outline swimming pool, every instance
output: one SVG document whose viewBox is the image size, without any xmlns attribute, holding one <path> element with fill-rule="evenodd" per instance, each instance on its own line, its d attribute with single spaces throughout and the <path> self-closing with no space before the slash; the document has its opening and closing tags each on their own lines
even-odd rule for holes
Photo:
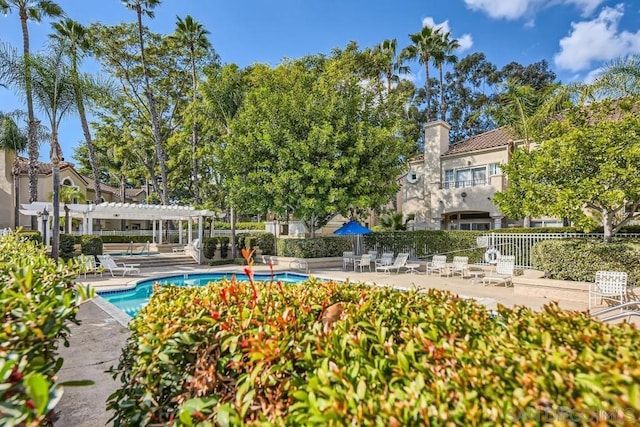
<svg viewBox="0 0 640 427">
<path fill-rule="evenodd" d="M 149 299 L 153 292 L 153 284 L 158 283 L 166 285 L 171 284 L 178 286 L 203 286 L 210 282 L 220 281 L 225 278 L 229 280 L 234 273 L 239 281 L 248 281 L 248 277 L 244 273 L 234 272 L 219 272 L 217 273 L 198 273 L 177 275 L 158 277 L 137 282 L 134 288 L 120 290 L 97 292 L 101 297 L 127 314 L 132 317 L 142 308 L 148 303 Z M 282 272 L 273 274 L 254 274 L 254 281 L 263 281 L 278 280 L 284 283 L 300 283 L 308 279 L 308 275 L 288 272 Z"/>
</svg>

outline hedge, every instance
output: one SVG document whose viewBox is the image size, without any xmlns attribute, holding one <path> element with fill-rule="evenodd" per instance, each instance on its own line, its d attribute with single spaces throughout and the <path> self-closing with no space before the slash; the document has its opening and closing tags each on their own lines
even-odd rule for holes
<svg viewBox="0 0 640 427">
<path fill-rule="evenodd" d="M 386 251 L 391 251 L 395 253 L 416 251 L 414 256 L 418 258 L 428 258 L 436 254 L 446 254 L 450 256 L 468 256 L 470 263 L 481 262 L 485 249 L 476 247 L 476 238 L 483 233 L 471 231 L 418 230 L 414 231 L 388 232 L 375 232 L 363 236 L 366 249 L 371 250 L 377 250 L 379 255 Z"/>
<path fill-rule="evenodd" d="M 110 370 L 121 383 L 107 405 L 114 413 L 115 425 L 176 425 L 331 426 L 354 425 L 404 426 L 423 425 L 539 425 L 571 416 L 577 424 L 589 424 L 595 416 L 610 416 L 605 422 L 632 425 L 640 418 L 640 360 L 634 350 L 640 340 L 640 331 L 630 324 L 611 326 L 592 319 L 582 313 L 564 311 L 552 304 L 539 313 L 525 308 L 507 309 L 500 305 L 494 313 L 471 300 L 461 299 L 446 291 L 403 292 L 385 288 L 311 280 L 303 284 L 216 282 L 203 287 L 157 287 L 148 305 L 129 323 L 132 332 L 118 365 Z"/>
<path fill-rule="evenodd" d="M 308 258 L 317 258 L 342 256 L 343 251 L 353 251 L 353 243 L 351 237 L 339 237 L 320 237 L 304 239 L 277 239 L 278 255 L 285 257 Z"/>
<path fill-rule="evenodd" d="M 218 238 L 216 237 L 207 237 L 209 238 L 204 238 L 202 243 L 203 253 L 206 259 L 213 259 L 215 255 L 215 251 L 217 247 L 218 243 Z"/>
<path fill-rule="evenodd" d="M 133 241 L 135 243 L 145 243 L 148 241 L 152 240 L 152 235 L 102 235 L 101 238 L 104 243 L 129 243 Z"/>
<path fill-rule="evenodd" d="M 73 258 L 75 249 L 76 237 L 72 235 L 68 234 L 60 234 L 59 239 L 59 256 L 65 261 L 69 260 L 69 259 Z"/>
<path fill-rule="evenodd" d="M 81 253 L 87 255 L 94 255 L 94 256 L 103 254 L 103 242 L 101 238 L 97 236 L 89 235 L 82 235 L 80 237 Z"/>
<path fill-rule="evenodd" d="M 238 249 L 246 248 L 247 244 L 246 240 L 249 239 L 251 248 L 258 246 L 264 255 L 273 255 L 274 253 L 276 241 L 275 237 L 272 233 L 266 232 L 262 232 L 254 231 L 256 232 L 244 233 L 239 233 L 236 235 L 237 245 Z"/>
<path fill-rule="evenodd" d="M 62 394 L 61 384 L 55 383 L 55 378 L 63 363 L 57 352 L 60 344 L 68 346 L 69 323 L 80 324 L 75 315 L 81 299 L 92 294 L 88 289 L 74 288 L 74 281 L 80 269 L 71 263 L 57 263 L 46 254 L 42 245 L 29 241 L 21 241 L 21 234 L 0 237 L 0 325 L 0 424 L 10 426 L 47 425 L 47 417 L 56 406 Z"/>
<path fill-rule="evenodd" d="M 578 238 L 574 239 L 556 239 L 541 241 L 535 244 L 532 249 L 532 260 L 533 268 L 543 271 L 549 278 L 566 280 L 594 282 L 596 271 L 601 270 L 626 271 L 629 275 L 629 281 L 631 285 L 640 285 L 640 239 L 617 239 L 610 243 L 605 243 L 599 239 Z"/>
<path fill-rule="evenodd" d="M 264 231 L 266 227 L 264 222 L 236 222 L 236 230 L 249 230 Z M 232 228 L 230 223 L 215 221 L 214 224 L 214 229 L 221 230 L 229 230 Z"/>
</svg>

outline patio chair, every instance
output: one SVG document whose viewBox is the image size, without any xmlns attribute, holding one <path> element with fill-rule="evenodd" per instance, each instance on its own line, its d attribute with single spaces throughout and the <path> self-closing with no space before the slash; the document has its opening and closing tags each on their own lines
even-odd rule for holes
<svg viewBox="0 0 640 427">
<path fill-rule="evenodd" d="M 100 266 L 107 269 L 111 272 L 112 277 L 115 277 L 115 272 L 122 272 L 123 278 L 127 273 L 131 274 L 135 272 L 139 274 L 139 264 L 135 264 L 123 263 L 118 264 L 110 255 L 97 255 L 100 262 Z"/>
<path fill-rule="evenodd" d="M 408 253 L 399 253 L 395 260 L 393 264 L 387 265 L 381 265 L 376 267 L 376 272 L 379 271 L 388 272 L 386 273 L 391 274 L 391 270 L 395 270 L 399 274 L 400 269 L 406 266 L 409 255 Z"/>
<path fill-rule="evenodd" d="M 515 256 L 499 256 L 497 260 L 494 271 L 482 278 L 482 283 L 486 286 L 493 283 L 498 284 L 503 284 L 506 286 L 511 285 L 515 267 Z"/>
<path fill-rule="evenodd" d="M 458 274 L 463 278 L 467 272 L 468 266 L 468 256 L 454 256 L 451 267 L 449 272 L 451 276 Z"/>
<path fill-rule="evenodd" d="M 628 274 L 625 272 L 609 271 L 596 271 L 595 282 L 589 285 L 589 308 L 590 310 L 600 297 L 600 301 L 606 300 L 613 302 L 617 305 L 623 304 L 627 296 L 627 284 Z"/>
<path fill-rule="evenodd" d="M 83 274 L 85 279 L 87 278 L 87 274 L 93 273 L 96 277 L 98 274 L 102 277 L 104 269 L 102 267 L 98 267 L 96 263 L 94 255 L 88 255 L 82 254 L 77 257 L 77 261 L 80 268 L 80 274 Z"/>
<path fill-rule="evenodd" d="M 347 251 L 343 252 L 343 269 L 347 269 L 348 266 L 354 262 L 354 252 L 350 251 Z"/>
<path fill-rule="evenodd" d="M 375 250 L 369 250 L 368 253 L 369 254 L 371 255 L 371 262 L 373 262 L 375 263 L 377 259 L 377 251 Z"/>
<path fill-rule="evenodd" d="M 371 270 L 371 258 L 372 258 L 370 253 L 366 254 L 364 254 L 359 258 L 361 259 L 356 259 L 354 262 L 354 269 L 359 266 L 360 272 L 363 272 L 363 268 L 368 268 L 370 272 Z"/>
<path fill-rule="evenodd" d="M 431 262 L 427 263 L 426 270 L 426 274 L 429 275 L 436 272 L 441 276 L 445 271 L 447 259 L 447 255 L 434 255 Z"/>
<path fill-rule="evenodd" d="M 375 263 L 376 268 L 380 266 L 385 266 L 393 264 L 394 254 L 393 252 L 383 252 L 383 253 L 380 258 L 374 261 Z"/>
</svg>

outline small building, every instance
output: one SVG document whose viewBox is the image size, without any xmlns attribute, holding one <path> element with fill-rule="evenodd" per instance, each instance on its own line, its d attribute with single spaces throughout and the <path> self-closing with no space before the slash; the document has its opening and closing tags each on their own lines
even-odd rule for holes
<svg viewBox="0 0 640 427">
<path fill-rule="evenodd" d="M 415 215 L 413 229 L 452 230 L 486 230 L 511 226 L 521 226 L 523 222 L 507 218 L 492 201 L 496 192 L 503 191 L 507 185 L 506 178 L 502 173 L 500 165 L 508 163 L 510 150 L 517 143 L 503 127 L 483 133 L 462 141 L 451 144 L 449 138 L 449 125 L 441 120 L 425 124 L 425 136 L 424 153 L 409 162 L 409 171 L 401 179 L 401 189 L 397 197 L 397 205 L 405 217 L 411 214 Z M 563 221 L 551 218 L 532 219 L 531 225 L 548 227 L 561 226 Z"/>
</svg>

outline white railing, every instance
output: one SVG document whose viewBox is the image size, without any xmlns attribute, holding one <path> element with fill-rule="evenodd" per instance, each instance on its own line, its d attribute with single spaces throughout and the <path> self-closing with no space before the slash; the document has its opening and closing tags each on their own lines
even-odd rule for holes
<svg viewBox="0 0 640 427">
<path fill-rule="evenodd" d="M 516 267 L 521 268 L 528 268 L 532 267 L 532 263 L 531 250 L 535 243 L 545 240 L 555 239 L 578 238 L 603 238 L 603 233 L 509 233 L 487 233 L 482 236 L 487 248 L 494 248 L 502 255 L 512 255 L 516 257 Z M 639 234 L 618 233 L 615 237 L 631 237 L 640 238 Z"/>
</svg>

